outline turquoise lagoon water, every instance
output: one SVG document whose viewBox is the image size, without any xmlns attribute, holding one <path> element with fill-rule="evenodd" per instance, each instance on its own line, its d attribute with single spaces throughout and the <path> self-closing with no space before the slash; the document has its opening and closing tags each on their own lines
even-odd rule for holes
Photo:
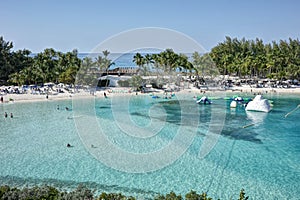
<svg viewBox="0 0 300 200">
<path fill-rule="evenodd" d="M 112 107 L 113 103 L 110 99 L 96 99 L 93 105 L 97 122 L 103 132 L 112 143 L 129 152 L 140 154 L 162 149 L 172 141 L 183 125 L 187 135 L 190 131 L 196 131 L 192 143 L 182 155 L 173 163 L 160 169 L 143 173 L 130 173 L 117 170 L 96 159 L 84 145 L 76 128 L 76 118 L 81 119 L 87 117 L 83 109 L 75 113 L 75 108 L 71 111 L 63 110 L 65 106 L 72 107 L 72 100 L 48 101 L 43 102 L 4 104 L 0 106 L 1 113 L 8 112 L 14 113 L 14 119 L 0 117 L 0 183 L 18 186 L 23 186 L 39 184 L 49 184 L 66 190 L 75 188 L 80 182 L 98 191 L 115 192 L 120 192 L 141 198 L 152 197 L 160 193 L 164 194 L 173 191 L 184 194 L 192 190 L 199 192 L 207 192 L 210 197 L 223 199 L 238 198 L 240 189 L 244 188 L 247 194 L 253 199 L 297 199 L 300 191 L 300 125 L 299 121 L 300 109 L 284 118 L 285 114 L 294 109 L 300 102 L 300 96 L 264 96 L 273 100 L 274 108 L 269 114 L 255 112 L 246 113 L 242 106 L 234 110 L 229 108 L 229 102 L 222 99 L 215 99 L 212 105 L 197 105 L 190 94 L 180 103 L 175 99 L 166 100 L 162 99 L 154 99 L 149 96 L 131 96 L 128 106 Z M 138 127 L 147 127 L 155 133 L 151 136 L 144 138 L 135 138 L 123 133 L 122 125 L 115 123 L 118 119 L 118 109 L 125 108 L 126 112 L 120 111 L 120 116 L 129 120 Z M 203 158 L 199 157 L 200 148 L 210 133 L 210 125 L 216 123 L 212 118 L 222 116 L 223 121 L 218 122 L 222 129 L 220 133 L 213 134 L 217 141 L 213 149 Z M 199 124 L 185 123 L 181 122 L 184 117 L 195 120 Z M 150 126 L 153 121 L 161 126 L 158 130 Z M 198 112 L 188 112 L 182 109 L 190 108 Z M 67 143 L 73 144 L 73 148 L 66 148 Z M 88 129 L 92 125 L 87 123 L 83 125 Z M 90 100 L 82 100 L 82 105 Z M 241 128 L 249 124 L 253 125 L 246 128 Z M 148 164 L 146 159 L 141 162 Z M 61 109 L 57 110 L 57 104 Z"/>
</svg>

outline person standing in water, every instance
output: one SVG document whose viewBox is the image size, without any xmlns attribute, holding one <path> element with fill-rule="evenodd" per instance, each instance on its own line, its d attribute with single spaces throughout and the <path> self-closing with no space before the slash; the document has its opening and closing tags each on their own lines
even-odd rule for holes
<svg viewBox="0 0 300 200">
<path fill-rule="evenodd" d="M 104 97 L 107 98 L 107 96 L 105 92 L 104 93 Z"/>
<path fill-rule="evenodd" d="M 10 113 L 10 117 L 13 118 L 13 113 Z"/>
<path fill-rule="evenodd" d="M 6 111 L 4 114 L 5 119 L 6 118 L 7 118 L 8 115 Z"/>
</svg>

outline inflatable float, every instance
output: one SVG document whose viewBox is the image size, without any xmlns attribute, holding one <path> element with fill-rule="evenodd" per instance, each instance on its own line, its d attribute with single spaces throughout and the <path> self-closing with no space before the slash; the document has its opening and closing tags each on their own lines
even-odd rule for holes
<svg viewBox="0 0 300 200">
<path fill-rule="evenodd" d="M 272 109 L 271 108 L 269 101 L 267 99 L 263 99 L 262 95 L 257 95 L 253 100 L 248 103 L 246 107 L 246 111 L 255 111 L 264 112 L 268 112 Z"/>
</svg>

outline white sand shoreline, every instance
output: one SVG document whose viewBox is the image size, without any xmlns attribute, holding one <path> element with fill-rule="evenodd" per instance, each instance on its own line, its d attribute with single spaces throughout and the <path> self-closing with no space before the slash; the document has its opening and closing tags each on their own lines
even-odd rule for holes
<svg viewBox="0 0 300 200">
<path fill-rule="evenodd" d="M 136 95 L 136 92 L 131 92 L 130 88 L 109 88 L 102 91 L 98 91 L 93 95 L 86 91 L 81 90 L 80 92 L 75 94 L 65 93 L 61 93 L 54 95 L 48 95 L 47 99 L 45 94 L 41 95 L 37 94 L 12 94 L 0 95 L 3 97 L 4 103 L 14 102 L 15 103 L 33 102 L 40 101 L 66 100 L 70 99 L 71 100 L 75 98 L 95 98 L 99 99 L 104 98 L 104 91 L 108 97 L 115 97 L 127 95 Z M 194 95 L 209 95 L 207 96 L 222 94 L 226 93 L 229 96 L 236 93 L 247 94 L 275 94 L 279 95 L 290 94 L 300 95 L 300 88 L 252 88 L 238 87 L 234 87 L 226 91 L 214 90 L 202 90 L 194 88 L 181 90 L 181 91 L 175 93 L 182 94 L 186 94 L 191 93 Z M 163 90 L 154 92 L 156 94 L 163 95 Z M 142 93 L 138 92 L 138 95 L 149 95 L 149 93 Z"/>
<path fill-rule="evenodd" d="M 106 93 L 108 97 L 126 96 L 131 95 L 136 95 L 136 92 L 128 92 L 130 88 L 115 88 L 114 90 L 110 89 L 107 89 L 102 91 L 98 91 L 93 94 L 87 91 L 81 90 L 77 93 L 72 94 L 70 93 L 59 93 L 54 95 L 38 94 L 10 94 L 0 95 L 1 96 L 3 97 L 3 103 L 15 103 L 36 102 L 56 101 L 63 100 L 69 100 L 81 98 L 94 98 L 98 99 L 105 98 L 104 96 L 104 92 Z M 138 95 L 148 95 L 148 93 L 142 93 L 138 92 Z M 111 91 L 116 91 L 114 92 Z"/>
</svg>

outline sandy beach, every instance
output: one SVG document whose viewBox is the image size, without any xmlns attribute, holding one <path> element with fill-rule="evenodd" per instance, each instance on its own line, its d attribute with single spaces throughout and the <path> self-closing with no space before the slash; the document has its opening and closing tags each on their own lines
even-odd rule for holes
<svg viewBox="0 0 300 200">
<path fill-rule="evenodd" d="M 149 93 L 133 92 L 131 88 L 124 88 L 118 87 L 116 88 L 108 88 L 100 91 L 96 91 L 95 94 L 85 90 L 78 90 L 78 92 L 74 93 L 67 93 L 69 92 L 54 94 L 56 95 L 36 94 L 32 94 L 28 93 L 24 94 L 8 94 L 0 95 L 1 96 L 3 97 L 3 103 L 9 103 L 28 102 L 44 101 L 59 100 L 64 100 L 78 98 L 104 98 L 104 92 L 109 97 L 129 95 L 149 95 Z M 154 93 L 163 93 L 162 89 L 161 91 L 157 91 Z"/>
<path fill-rule="evenodd" d="M 77 98 L 104 98 L 104 91 L 108 97 L 112 97 L 128 95 L 136 95 L 136 92 L 134 92 L 129 88 L 116 88 L 108 88 L 104 90 L 98 91 L 93 94 L 87 91 L 81 90 L 77 93 L 73 94 L 69 93 L 59 93 L 55 95 L 48 95 L 48 99 L 45 94 L 40 95 L 38 94 L 9 94 L 1 95 L 3 98 L 3 103 L 16 102 L 14 103 L 21 102 L 48 101 L 51 100 L 63 100 Z M 229 96 L 234 93 L 238 93 L 253 94 L 253 95 L 260 94 L 264 95 L 265 94 L 277 94 L 275 95 L 293 94 L 300 95 L 300 88 L 257 88 L 235 87 L 231 88 L 227 90 L 202 90 L 193 87 L 179 91 L 175 93 L 182 94 L 186 94 L 191 93 L 195 95 L 208 95 L 206 96 L 214 95 L 218 96 L 218 92 L 224 94 L 225 92 Z M 157 90 L 152 94 L 162 95 L 164 94 L 164 90 Z M 145 93 L 137 92 L 138 95 L 148 95 L 152 93 Z"/>
</svg>

